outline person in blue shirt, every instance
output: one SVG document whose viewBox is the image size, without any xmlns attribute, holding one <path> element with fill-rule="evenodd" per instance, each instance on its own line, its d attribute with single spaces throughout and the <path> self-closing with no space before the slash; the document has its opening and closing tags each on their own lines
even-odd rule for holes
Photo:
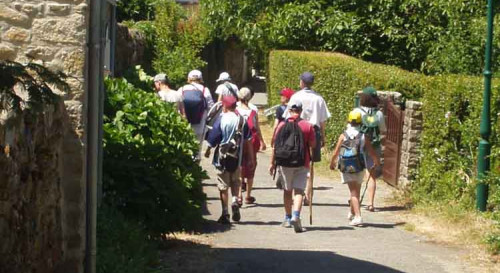
<svg viewBox="0 0 500 273">
<path fill-rule="evenodd" d="M 228 209 L 229 198 L 228 189 L 231 188 L 232 200 L 232 220 L 238 222 L 241 218 L 239 210 L 238 198 L 239 188 L 241 187 L 240 170 L 243 160 L 246 160 L 246 165 L 251 166 L 255 165 L 251 141 L 251 133 L 243 117 L 239 115 L 235 112 L 237 102 L 235 97 L 231 96 L 223 96 L 222 103 L 223 108 L 222 113 L 215 122 L 213 128 L 209 133 L 207 137 L 207 141 L 209 148 L 205 154 L 207 158 L 210 153 L 210 149 L 216 147 L 213 158 L 213 164 L 218 171 L 217 185 L 220 192 L 222 210 L 222 214 L 217 222 L 224 224 L 230 224 Z"/>
</svg>

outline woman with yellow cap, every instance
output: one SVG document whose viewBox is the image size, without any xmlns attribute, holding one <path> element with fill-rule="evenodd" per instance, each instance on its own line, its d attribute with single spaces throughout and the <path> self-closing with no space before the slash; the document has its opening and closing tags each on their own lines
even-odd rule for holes
<svg viewBox="0 0 500 273">
<path fill-rule="evenodd" d="M 369 138 L 365 138 L 365 135 L 361 132 L 360 127 L 362 123 L 362 115 L 357 111 L 351 111 L 349 114 L 347 128 L 339 137 L 331 160 L 330 167 L 331 170 L 340 169 L 341 173 L 342 183 L 348 185 L 350 192 L 350 210 L 348 214 L 349 224 L 353 226 L 359 226 L 363 224 L 360 208 L 360 191 L 366 169 L 363 151 L 367 151 L 370 156 L 374 159 L 374 166 L 381 165 Z"/>
</svg>

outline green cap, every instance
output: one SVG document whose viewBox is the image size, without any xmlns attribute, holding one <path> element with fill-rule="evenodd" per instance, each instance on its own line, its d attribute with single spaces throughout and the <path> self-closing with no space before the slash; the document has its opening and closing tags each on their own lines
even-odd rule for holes
<svg viewBox="0 0 500 273">
<path fill-rule="evenodd" d="M 363 94 L 366 94 L 370 95 L 375 96 L 377 95 L 377 93 L 376 89 L 371 86 L 367 87 L 366 86 L 363 90 Z"/>
</svg>

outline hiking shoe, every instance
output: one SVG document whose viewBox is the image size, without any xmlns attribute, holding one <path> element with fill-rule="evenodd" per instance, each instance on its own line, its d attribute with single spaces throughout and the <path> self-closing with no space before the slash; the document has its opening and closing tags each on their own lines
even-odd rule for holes
<svg viewBox="0 0 500 273">
<path fill-rule="evenodd" d="M 363 225 L 363 221 L 361 217 L 360 216 L 356 216 L 350 221 L 349 225 L 354 226 L 361 226 Z"/>
<path fill-rule="evenodd" d="M 236 222 L 240 221 L 241 217 L 239 209 L 239 206 L 237 202 L 233 202 L 231 207 L 232 209 L 232 220 Z"/>
<path fill-rule="evenodd" d="M 237 201 L 238 207 L 241 208 L 243 203 L 243 202 L 241 198 L 238 198 Z"/>
<path fill-rule="evenodd" d="M 229 225 L 230 223 L 230 219 L 228 218 L 230 218 L 229 214 L 222 214 L 218 220 L 217 219 L 217 223 L 225 225 Z"/>
<path fill-rule="evenodd" d="M 348 214 L 348 220 L 350 221 L 354 219 L 355 215 L 353 214 L 349 211 Z"/>
<path fill-rule="evenodd" d="M 304 231 L 304 229 L 302 227 L 301 223 L 301 219 L 299 218 L 292 218 L 292 220 L 290 222 L 293 227 L 294 227 L 294 231 L 297 233 L 300 233 Z"/>
<path fill-rule="evenodd" d="M 286 228 L 290 228 L 292 227 L 291 223 L 291 219 L 285 219 L 281 225 L 282 227 Z"/>
<path fill-rule="evenodd" d="M 255 198 L 251 196 L 252 197 L 246 197 L 245 199 L 245 203 L 248 204 L 254 204 L 256 200 Z"/>
</svg>

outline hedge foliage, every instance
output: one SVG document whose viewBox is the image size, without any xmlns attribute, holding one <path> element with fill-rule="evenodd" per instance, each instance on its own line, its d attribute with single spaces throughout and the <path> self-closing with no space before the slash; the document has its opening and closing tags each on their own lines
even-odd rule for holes
<svg viewBox="0 0 500 273">
<path fill-rule="evenodd" d="M 105 83 L 108 96 L 105 105 L 104 130 L 104 155 L 103 180 L 104 202 L 118 209 L 126 218 L 141 222 L 153 236 L 175 231 L 196 229 L 202 220 L 201 206 L 205 196 L 202 191 L 201 180 L 207 176 L 198 164 L 193 161 L 193 156 L 199 148 L 195 137 L 189 125 L 172 106 L 159 99 L 155 94 L 139 89 L 123 79 L 107 79 Z"/>
<path fill-rule="evenodd" d="M 479 137 L 479 125 L 482 106 L 483 77 L 471 77 L 455 75 L 441 76 L 425 76 L 421 74 L 408 72 L 395 67 L 370 63 L 340 54 L 313 52 L 285 51 L 274 51 L 270 53 L 269 78 L 269 96 L 271 105 L 279 103 L 278 91 L 284 87 L 298 88 L 300 74 L 307 70 L 315 73 L 316 81 L 313 87 L 325 98 L 332 116 L 327 125 L 327 136 L 329 147 L 333 145 L 334 141 L 345 127 L 345 122 L 348 112 L 353 108 L 355 92 L 368 85 L 372 85 L 378 90 L 396 91 L 401 93 L 408 99 L 423 101 L 424 128 L 421 146 L 421 163 L 417 173 L 417 179 L 412 185 L 415 202 L 434 201 L 450 201 L 463 200 L 469 207 L 473 198 L 473 185 L 476 175 L 477 149 Z M 499 155 L 500 148 L 494 146 L 500 141 L 496 131 L 500 128 L 497 114 L 500 109 L 499 81 L 494 80 L 492 94 L 492 116 L 493 132 L 490 140 L 493 145 L 493 154 Z M 498 189 L 499 184 L 495 156 L 492 160 L 492 174 L 490 178 L 492 189 Z M 500 194 L 498 190 L 492 190 L 490 198 L 492 205 L 499 209 Z"/>
</svg>

